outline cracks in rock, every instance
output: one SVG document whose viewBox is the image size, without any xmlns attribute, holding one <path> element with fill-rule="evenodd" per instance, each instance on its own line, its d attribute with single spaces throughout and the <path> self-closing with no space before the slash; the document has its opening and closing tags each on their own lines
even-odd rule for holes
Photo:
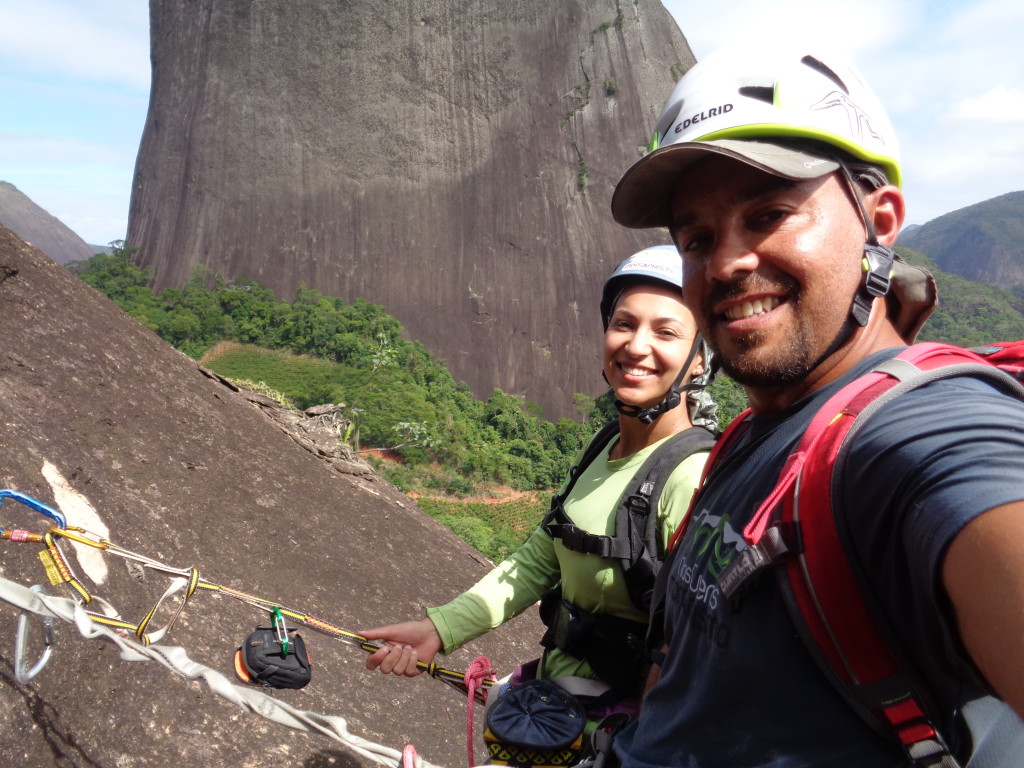
<svg viewBox="0 0 1024 768">
<path fill-rule="evenodd" d="M 272 398 L 240 388 L 235 383 L 207 368 L 196 365 L 202 374 L 239 394 L 259 410 L 296 443 L 305 450 L 323 460 L 340 473 L 362 477 L 375 481 L 379 478 L 368 463 L 353 454 L 349 446 L 336 440 L 339 429 L 337 420 L 331 418 L 332 412 L 324 406 L 318 406 L 303 412 L 290 411 Z"/>
<path fill-rule="evenodd" d="M 581 195 L 585 196 L 590 167 L 587 163 L 578 143 L 576 131 L 572 124 L 576 116 L 582 112 L 591 103 L 592 79 L 585 65 L 585 57 L 588 51 L 594 48 L 596 37 L 611 29 L 620 30 L 625 22 L 620 0 L 615 0 L 616 15 L 613 20 L 603 22 L 591 31 L 588 46 L 581 51 L 579 57 L 579 64 L 584 83 L 575 85 L 563 98 L 575 98 L 579 100 L 567 113 L 560 127 L 567 136 L 577 156 L 576 188 Z M 605 95 L 613 95 L 615 91 L 614 84 L 609 80 L 605 80 Z"/>
<path fill-rule="evenodd" d="M 6 265 L 0 264 L 0 285 L 8 279 L 17 276 L 20 270 Z"/>
<path fill-rule="evenodd" d="M 66 761 L 78 766 L 90 766 L 96 768 L 103 768 L 101 763 L 93 759 L 77 741 L 74 734 L 60 727 L 60 714 L 56 708 L 43 699 L 31 685 L 17 685 L 13 675 L 13 665 L 4 657 L 5 664 L 0 669 L 0 679 L 23 699 L 26 711 L 39 730 L 42 739 L 52 753 L 55 765 L 62 764 Z"/>
</svg>

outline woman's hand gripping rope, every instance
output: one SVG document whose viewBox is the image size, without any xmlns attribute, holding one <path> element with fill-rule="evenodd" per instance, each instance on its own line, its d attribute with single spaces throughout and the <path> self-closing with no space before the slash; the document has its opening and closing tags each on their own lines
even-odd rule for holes
<svg viewBox="0 0 1024 768">
<path fill-rule="evenodd" d="M 407 622 L 361 631 L 361 635 L 368 640 L 384 641 L 366 660 L 366 667 L 370 670 L 379 669 L 382 673 L 410 677 L 418 676 L 425 671 L 436 676 L 437 665 L 432 660 L 443 647 L 443 642 L 433 622 L 428 617 L 418 621 Z M 494 683 L 494 671 L 488 658 L 482 656 L 475 659 L 463 677 L 463 686 L 469 701 L 467 712 L 467 754 L 469 767 L 476 765 L 473 750 L 474 727 L 472 701 L 486 700 L 485 689 Z M 427 661 L 420 661 L 421 656 Z"/>
<path fill-rule="evenodd" d="M 379 669 L 381 673 L 400 676 L 415 677 L 428 670 L 435 656 L 443 648 L 443 642 L 432 621 L 428 617 L 418 621 L 413 621 L 361 631 L 360 635 L 369 640 L 377 640 L 382 641 L 378 649 L 367 658 L 365 665 L 371 671 Z"/>
</svg>

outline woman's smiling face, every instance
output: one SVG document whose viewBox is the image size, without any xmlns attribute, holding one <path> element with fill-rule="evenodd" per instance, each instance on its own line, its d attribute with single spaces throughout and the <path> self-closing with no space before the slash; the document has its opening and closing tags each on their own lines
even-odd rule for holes
<svg viewBox="0 0 1024 768">
<path fill-rule="evenodd" d="M 604 338 L 604 370 L 607 381 L 623 404 L 643 408 L 655 405 L 665 397 L 688 358 L 697 332 L 693 315 L 684 305 L 678 291 L 652 283 L 635 285 L 624 290 L 615 303 Z M 698 357 L 693 364 L 701 362 Z"/>
</svg>

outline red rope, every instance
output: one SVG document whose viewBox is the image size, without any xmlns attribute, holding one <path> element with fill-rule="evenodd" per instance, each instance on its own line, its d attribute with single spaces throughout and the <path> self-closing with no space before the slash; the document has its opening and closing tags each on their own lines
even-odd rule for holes
<svg viewBox="0 0 1024 768">
<path fill-rule="evenodd" d="M 490 660 L 484 656 L 479 656 L 472 661 L 465 674 L 465 681 L 467 688 L 468 701 L 467 708 L 467 752 L 469 768 L 473 768 L 475 764 L 473 744 L 474 736 L 473 713 L 474 705 L 474 699 L 477 689 L 481 687 L 482 680 L 495 680 Z M 486 701 L 487 689 L 482 689 Z"/>
</svg>

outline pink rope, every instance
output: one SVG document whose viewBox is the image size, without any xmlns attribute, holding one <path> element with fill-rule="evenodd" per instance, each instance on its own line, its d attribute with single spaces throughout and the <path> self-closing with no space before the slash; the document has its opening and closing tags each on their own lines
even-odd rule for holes
<svg viewBox="0 0 1024 768">
<path fill-rule="evenodd" d="M 467 688 L 468 701 L 467 708 L 467 752 L 469 768 L 473 768 L 475 764 L 473 743 L 474 739 L 474 726 L 473 721 L 474 699 L 476 691 L 484 680 L 495 680 L 490 660 L 484 656 L 479 656 L 472 661 L 467 670 L 464 677 Z M 486 700 L 488 692 L 485 687 L 481 691 Z"/>
</svg>

